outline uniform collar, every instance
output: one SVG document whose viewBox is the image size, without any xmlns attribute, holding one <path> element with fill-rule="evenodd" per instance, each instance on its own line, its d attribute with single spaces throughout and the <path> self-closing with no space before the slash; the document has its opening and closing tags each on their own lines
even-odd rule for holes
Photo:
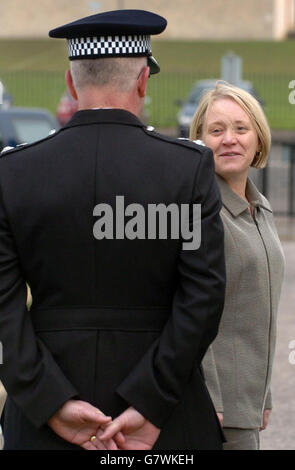
<svg viewBox="0 0 295 470">
<path fill-rule="evenodd" d="M 243 212 L 249 209 L 250 205 L 254 207 L 258 207 L 273 212 L 268 202 L 260 193 L 254 184 L 248 176 L 248 180 L 247 178 L 246 192 L 249 203 L 236 194 L 225 181 L 220 175 L 216 175 L 220 190 L 223 205 L 224 205 L 231 214 L 235 217 L 239 216 Z"/>
<path fill-rule="evenodd" d="M 100 123 L 110 123 L 128 125 L 140 127 L 144 127 L 144 124 L 133 114 L 128 111 L 121 109 L 89 109 L 85 110 L 81 110 L 76 112 L 72 117 L 66 124 L 63 128 L 67 128 L 76 126 L 93 124 Z"/>
</svg>

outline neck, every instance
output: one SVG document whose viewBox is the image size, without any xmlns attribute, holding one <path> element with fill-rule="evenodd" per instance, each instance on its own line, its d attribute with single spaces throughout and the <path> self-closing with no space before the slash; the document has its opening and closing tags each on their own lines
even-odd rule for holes
<svg viewBox="0 0 295 470">
<path fill-rule="evenodd" d="M 246 195 L 246 188 L 248 173 L 240 175 L 221 175 L 223 178 L 234 192 L 243 199 L 247 201 L 248 202 Z"/>
<path fill-rule="evenodd" d="M 123 109 L 132 113 L 139 117 L 141 113 L 142 104 L 131 95 L 133 94 L 123 93 L 118 93 L 117 91 L 110 89 L 96 89 L 95 87 L 91 88 L 81 90 L 78 94 L 78 100 L 79 110 L 82 110 L 96 108 L 108 108 Z"/>
</svg>

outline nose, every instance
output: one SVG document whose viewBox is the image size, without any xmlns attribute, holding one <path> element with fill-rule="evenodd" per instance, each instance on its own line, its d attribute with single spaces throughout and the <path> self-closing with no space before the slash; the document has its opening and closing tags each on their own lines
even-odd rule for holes
<svg viewBox="0 0 295 470">
<path fill-rule="evenodd" d="M 228 145 L 228 144 L 230 145 L 234 143 L 236 143 L 237 140 L 236 135 L 233 129 L 231 128 L 227 128 L 223 135 L 223 143 Z"/>
</svg>

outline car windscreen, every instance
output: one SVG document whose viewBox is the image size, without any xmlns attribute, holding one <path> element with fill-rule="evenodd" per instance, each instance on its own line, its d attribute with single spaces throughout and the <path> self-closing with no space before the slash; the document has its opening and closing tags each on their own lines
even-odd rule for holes
<svg viewBox="0 0 295 470">
<path fill-rule="evenodd" d="M 1 132 L 1 128 L 0 131 L 0 153 L 4 146 L 3 141 L 3 140 Z"/>
<path fill-rule="evenodd" d="M 12 124 L 14 128 L 17 139 L 20 143 L 31 143 L 41 139 L 47 137 L 52 129 L 52 124 L 42 116 L 30 117 L 19 117 L 14 116 L 16 117 L 12 117 Z"/>
<path fill-rule="evenodd" d="M 201 87 L 200 85 L 193 90 L 188 99 L 189 102 L 194 103 L 198 103 L 205 92 L 213 88 L 209 86 Z"/>
</svg>

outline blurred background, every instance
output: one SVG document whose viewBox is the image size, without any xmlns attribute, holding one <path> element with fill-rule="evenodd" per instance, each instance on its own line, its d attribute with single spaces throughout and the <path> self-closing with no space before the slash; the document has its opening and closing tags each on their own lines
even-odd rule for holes
<svg viewBox="0 0 295 470">
<path fill-rule="evenodd" d="M 0 150 L 5 146 L 34 141 L 47 135 L 53 129 L 57 129 L 65 123 L 77 109 L 77 103 L 66 93 L 64 74 L 68 65 L 66 40 L 48 39 L 48 30 L 84 16 L 115 9 L 147 9 L 164 16 L 168 21 L 168 26 L 164 34 L 152 38 L 153 53 L 161 67 L 161 73 L 150 78 L 143 120 L 158 131 L 168 135 L 187 137 L 190 123 L 202 93 L 221 78 L 249 90 L 262 104 L 271 127 L 273 143 L 268 165 L 264 170 L 252 170 L 251 176 L 260 189 L 269 199 L 275 214 L 280 237 L 283 242 L 287 260 L 287 272 L 283 293 L 277 353 L 274 375 L 274 400 L 277 400 L 270 427 L 262 433 L 262 446 L 266 449 L 295 449 L 295 426 L 291 416 L 295 414 L 294 388 L 295 384 L 295 365 L 288 360 L 290 351 L 289 344 L 295 337 L 294 319 L 295 243 L 295 24 L 295 0 L 152 0 L 148 2 L 140 0 L 25 0 L 0 0 Z"/>
<path fill-rule="evenodd" d="M 256 183 L 269 198 L 277 215 L 288 216 L 295 214 L 294 164 L 295 158 L 294 150 L 295 68 L 294 52 L 295 48 L 295 0 L 183 0 L 150 0 L 148 8 L 168 18 L 168 27 L 162 35 L 153 37 L 153 53 L 161 65 L 161 74 L 150 78 L 143 120 L 164 134 L 187 137 L 190 123 L 202 93 L 219 79 L 225 79 L 246 89 L 256 96 L 263 105 L 273 133 L 273 150 L 267 170 L 253 174 Z M 25 9 L 22 0 L 0 0 L 0 76 L 4 89 L 1 109 L 11 107 L 42 108 L 58 120 L 55 124 L 48 117 L 34 114 L 18 117 L 5 115 L 11 130 L 5 129 L 0 114 L 0 146 L 13 145 L 38 139 L 48 132 L 48 128 L 57 127 L 64 124 L 76 110 L 76 104 L 65 91 L 64 73 L 68 65 L 66 40 L 48 39 L 49 29 L 84 16 L 116 8 L 147 8 L 144 0 L 44 0 L 40 3 L 35 0 L 26 0 Z"/>
</svg>

